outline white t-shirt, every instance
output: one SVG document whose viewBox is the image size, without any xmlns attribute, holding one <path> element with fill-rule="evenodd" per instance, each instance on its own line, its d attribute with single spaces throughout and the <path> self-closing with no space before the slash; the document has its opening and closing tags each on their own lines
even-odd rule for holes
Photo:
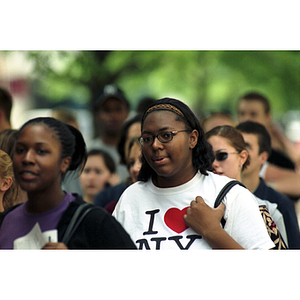
<svg viewBox="0 0 300 300">
<path fill-rule="evenodd" d="M 125 190 L 117 204 L 115 209 L 113 215 L 122 225 L 136 244 L 138 249 L 211 249 L 210 245 L 198 234 L 192 229 L 187 226 L 184 221 L 183 216 L 190 202 L 200 195 L 208 205 L 213 207 L 215 199 L 222 188 L 230 179 L 225 176 L 221 176 L 211 173 L 207 176 L 197 173 L 190 181 L 180 186 L 169 188 L 159 188 L 154 186 L 151 179 L 146 182 L 138 182 L 130 186 Z M 251 192 L 240 186 L 234 186 L 223 200 L 226 207 L 224 217 L 226 221 L 225 230 L 231 236 L 243 247 L 247 249 L 269 249 L 275 246 L 269 236 L 262 218 L 260 214 L 257 202 Z"/>
</svg>

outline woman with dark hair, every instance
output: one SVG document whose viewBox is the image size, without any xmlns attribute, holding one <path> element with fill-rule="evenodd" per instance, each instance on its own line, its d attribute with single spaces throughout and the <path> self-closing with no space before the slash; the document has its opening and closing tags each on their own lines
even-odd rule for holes
<svg viewBox="0 0 300 300">
<path fill-rule="evenodd" d="M 134 138 L 135 139 L 132 139 L 128 147 L 128 153 L 126 161 L 127 161 L 127 168 L 130 175 L 128 182 L 128 186 L 133 183 L 137 182 L 138 175 L 141 167 L 141 146 L 138 139 Z M 118 199 L 110 202 L 104 207 L 105 210 L 112 214 L 113 211 L 118 201 Z M 114 188 L 113 186 L 112 189 Z"/>
<path fill-rule="evenodd" d="M 241 133 L 235 128 L 231 126 L 226 125 L 222 126 L 217 126 L 206 133 L 206 137 L 208 141 L 212 146 L 215 153 L 215 159 L 213 163 L 214 173 L 241 181 L 242 177 L 242 172 L 249 167 L 251 158 L 248 153 L 247 146 Z M 270 237 L 273 241 L 275 245 L 275 249 L 286 249 L 287 237 L 286 230 L 283 217 L 281 213 L 277 208 L 277 204 L 259 198 L 253 195 L 255 198 L 259 207 L 261 214 Z"/>
<path fill-rule="evenodd" d="M 92 208 L 89 212 L 83 210 L 80 215 L 83 219 L 72 235 L 65 236 L 68 227 L 79 206 L 86 203 L 77 195 L 66 192 L 61 188 L 62 181 L 68 171 L 82 170 L 86 161 L 86 148 L 84 140 L 80 132 L 75 128 L 53 118 L 35 118 L 24 124 L 19 131 L 13 160 L 15 176 L 21 188 L 27 192 L 28 198 L 26 202 L 5 211 L 0 220 L 0 249 L 12 249 L 27 248 L 31 248 L 33 242 L 30 233 L 39 232 L 44 236 L 46 242 L 39 246 L 45 249 L 112 249 L 135 248 L 129 236 L 118 222 L 103 210 L 95 207 L 91 203 L 83 208 Z M 85 218 L 82 213 L 86 213 Z"/>
<path fill-rule="evenodd" d="M 116 173 L 116 166 L 114 161 L 110 155 L 105 151 L 101 149 L 93 149 L 87 152 L 87 161 L 81 175 L 79 179 L 81 188 L 83 192 L 82 195 L 83 198 L 86 202 L 93 203 L 95 195 L 102 191 L 106 188 L 110 186 L 114 186 L 120 182 L 118 175 Z"/>
<path fill-rule="evenodd" d="M 133 139 L 137 139 L 141 134 L 141 123 L 142 115 L 135 115 L 135 116 L 127 120 L 124 124 L 121 131 L 121 136 L 117 147 L 120 158 L 120 164 L 128 166 L 128 161 L 127 163 L 128 158 L 129 144 Z M 109 207 L 109 213 L 119 199 L 124 190 L 132 183 L 132 179 L 129 175 L 125 180 L 118 184 L 107 188 L 96 195 L 94 199 L 94 205 L 102 207 Z"/>
<path fill-rule="evenodd" d="M 143 155 L 142 166 L 138 177 L 140 181 L 131 185 L 125 190 L 116 206 L 113 214 L 130 235 L 140 249 L 242 249 L 268 249 L 275 246 L 269 237 L 254 199 L 250 192 L 241 186 L 234 186 L 224 199 L 224 204 L 220 204 L 216 209 L 213 208 L 216 197 L 225 184 L 232 180 L 224 176 L 222 177 L 211 172 L 214 155 L 211 147 L 207 141 L 198 120 L 188 106 L 176 99 L 165 98 L 157 101 L 147 109 L 143 116 L 140 141 Z M 197 226 L 197 233 L 189 224 L 194 211 L 194 205 L 200 203 L 202 215 Z M 224 229 L 219 225 L 223 215 L 226 221 Z"/>
</svg>

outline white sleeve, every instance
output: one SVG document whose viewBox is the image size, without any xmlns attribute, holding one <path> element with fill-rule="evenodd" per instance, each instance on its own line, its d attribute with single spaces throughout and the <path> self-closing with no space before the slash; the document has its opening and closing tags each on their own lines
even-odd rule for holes
<svg viewBox="0 0 300 300">
<path fill-rule="evenodd" d="M 240 186 L 234 186 L 228 193 L 224 200 L 226 207 L 224 217 L 226 221 L 224 229 L 237 242 L 245 249 L 270 249 L 275 246 L 270 238 L 259 210 L 257 202 L 250 191 Z"/>
</svg>

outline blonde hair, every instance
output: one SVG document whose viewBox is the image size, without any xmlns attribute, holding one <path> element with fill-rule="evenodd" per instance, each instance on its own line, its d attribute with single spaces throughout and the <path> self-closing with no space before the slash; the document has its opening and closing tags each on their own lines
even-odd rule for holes
<svg viewBox="0 0 300 300">
<path fill-rule="evenodd" d="M 0 177 L 4 179 L 11 178 L 12 178 L 12 184 L 8 190 L 4 193 L 3 200 L 3 206 L 4 210 L 14 205 L 16 198 L 17 198 L 18 188 L 15 182 L 12 161 L 9 155 L 5 152 L 1 150 L 0 151 Z"/>
</svg>

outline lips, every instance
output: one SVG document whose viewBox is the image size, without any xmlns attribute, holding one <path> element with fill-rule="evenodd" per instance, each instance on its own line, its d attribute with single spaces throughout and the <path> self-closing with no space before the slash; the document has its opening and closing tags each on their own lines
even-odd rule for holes
<svg viewBox="0 0 300 300">
<path fill-rule="evenodd" d="M 161 164 L 165 162 L 166 158 L 167 157 L 156 157 L 152 158 L 152 161 L 156 164 Z"/>
<path fill-rule="evenodd" d="M 24 180 L 31 180 L 37 176 L 37 174 L 31 171 L 25 170 L 27 171 L 23 171 L 19 172 L 20 177 Z"/>
<path fill-rule="evenodd" d="M 213 171 L 213 173 L 219 175 L 223 175 L 223 173 L 221 172 Z"/>
</svg>

